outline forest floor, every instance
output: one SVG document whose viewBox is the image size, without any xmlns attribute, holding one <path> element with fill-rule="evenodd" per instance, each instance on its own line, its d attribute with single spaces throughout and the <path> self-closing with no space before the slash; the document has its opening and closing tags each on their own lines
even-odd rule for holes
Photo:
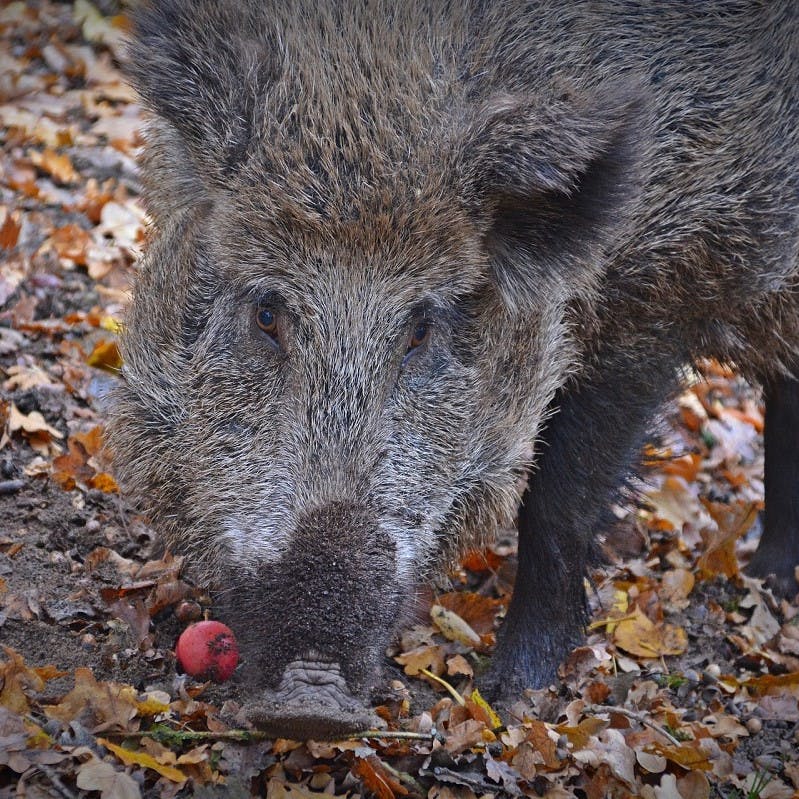
<svg viewBox="0 0 799 799">
<path fill-rule="evenodd" d="M 447 588 L 429 592 L 432 616 L 402 633 L 389 653 L 388 701 L 376 709 L 390 732 L 335 742 L 269 740 L 241 720 L 235 681 L 220 685 L 198 683 L 177 670 L 173 646 L 186 623 L 214 612 L 213 596 L 188 580 L 181 557 L 160 553 L 154 532 L 119 493 L 102 448 L 103 409 L 119 363 L 115 340 L 146 231 L 135 166 L 142 112 L 118 69 L 125 23 L 110 4 L 41 2 L 0 6 L 0 587 L 0 797 L 198 797 L 426 796 L 440 799 L 500 796 L 696 798 L 711 796 L 772 799 L 799 795 L 799 609 L 740 572 L 756 544 L 763 501 L 762 409 L 758 393 L 729 371 L 713 362 L 686 376 L 687 389 L 669 409 L 651 446 L 641 500 L 617 511 L 618 525 L 604 544 L 609 564 L 592 574 L 592 620 L 585 645 L 572 653 L 553 686 L 524 694 L 502 720 L 474 689 L 473 678 L 489 657 L 514 578 L 513 536 L 466 558 Z"/>
</svg>

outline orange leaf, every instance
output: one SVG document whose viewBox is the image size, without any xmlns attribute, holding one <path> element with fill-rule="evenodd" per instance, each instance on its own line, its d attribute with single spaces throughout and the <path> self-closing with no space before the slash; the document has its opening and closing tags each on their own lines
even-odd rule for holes
<svg viewBox="0 0 799 799">
<path fill-rule="evenodd" d="M 97 489 L 105 493 L 119 493 L 119 487 L 115 480 L 109 473 L 101 472 L 92 477 L 87 481 L 87 485 L 91 488 Z"/>
<path fill-rule="evenodd" d="M 799 696 L 799 672 L 790 672 L 790 673 L 779 675 L 764 675 L 747 679 L 742 684 L 754 694 L 758 695 L 789 692 L 796 696 Z"/>
<path fill-rule="evenodd" d="M 502 601 L 471 592 L 451 592 L 438 597 L 437 604 L 456 614 L 481 636 L 494 631 L 497 614 L 504 604 Z"/>
<path fill-rule="evenodd" d="M 10 250 L 16 246 L 21 226 L 16 218 L 9 213 L 6 216 L 0 229 L 0 249 Z"/>
<path fill-rule="evenodd" d="M 377 756 L 371 756 L 366 759 L 358 759 L 353 768 L 353 772 L 362 782 L 365 788 L 379 799 L 393 799 L 397 796 L 408 796 L 408 790 L 389 773 Z"/>
<path fill-rule="evenodd" d="M 461 560 L 461 564 L 465 570 L 479 573 L 496 571 L 502 563 L 502 558 L 489 548 L 484 550 L 473 550 L 467 553 Z"/>
<path fill-rule="evenodd" d="M 50 148 L 46 148 L 43 152 L 32 150 L 28 153 L 31 162 L 42 171 L 50 174 L 58 183 L 65 184 L 77 183 L 80 179 L 80 175 L 74 168 L 71 161 L 67 155 L 63 154 L 59 154 Z"/>
<path fill-rule="evenodd" d="M 122 359 L 116 342 L 103 340 L 96 345 L 87 359 L 87 363 L 93 367 L 103 369 L 112 373 L 118 373 L 122 366 Z"/>
<path fill-rule="evenodd" d="M 87 251 L 91 243 L 91 238 L 88 232 L 76 224 L 70 223 L 54 231 L 50 238 L 50 242 L 60 258 L 68 259 L 76 264 L 86 266 L 88 261 Z"/>
<path fill-rule="evenodd" d="M 744 505 L 729 505 L 705 501 L 706 508 L 718 525 L 718 531 L 701 531 L 705 544 L 705 550 L 697 562 L 697 570 L 701 579 L 708 579 L 718 575 L 733 577 L 739 573 L 739 566 L 735 550 L 736 541 L 745 534 L 756 520 L 759 510 L 755 503 L 748 503 Z"/>
</svg>

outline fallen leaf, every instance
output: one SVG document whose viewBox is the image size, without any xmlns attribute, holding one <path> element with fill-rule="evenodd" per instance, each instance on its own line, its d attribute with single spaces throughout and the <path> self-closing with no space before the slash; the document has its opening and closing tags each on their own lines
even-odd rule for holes
<svg viewBox="0 0 799 799">
<path fill-rule="evenodd" d="M 136 765 L 153 770 L 173 782 L 181 784 L 185 782 L 187 777 L 184 773 L 175 767 L 158 762 L 155 758 L 146 752 L 126 749 L 104 738 L 97 738 L 98 743 L 104 746 L 126 765 Z"/>
<path fill-rule="evenodd" d="M 103 369 L 108 372 L 114 374 L 118 374 L 123 364 L 122 358 L 116 341 L 106 341 L 104 340 L 97 343 L 91 353 L 87 358 L 87 362 L 90 366 Z"/>
<path fill-rule="evenodd" d="M 57 705 L 46 705 L 43 709 L 47 716 L 67 723 L 77 719 L 96 732 L 112 729 L 128 730 L 130 721 L 137 715 L 137 702 L 135 690 L 131 687 L 109 682 L 97 682 L 89 668 L 75 668 L 75 686 Z"/>
<path fill-rule="evenodd" d="M 28 154 L 31 162 L 42 171 L 49 174 L 59 183 L 63 185 L 69 185 L 79 182 L 81 176 L 74 168 L 70 159 L 67 155 L 58 153 L 49 147 L 42 151 L 30 150 Z"/>
<path fill-rule="evenodd" d="M 450 754 L 457 754 L 476 745 L 487 741 L 486 734 L 490 734 L 490 732 L 482 721 L 470 718 L 461 723 L 449 728 L 446 733 L 445 748 Z"/>
<path fill-rule="evenodd" d="M 369 793 L 381 799 L 393 799 L 398 796 L 407 796 L 409 792 L 385 767 L 376 755 L 365 759 L 357 759 L 352 771 L 362 782 Z"/>
<path fill-rule="evenodd" d="M 44 678 L 26 665 L 23 656 L 10 647 L 3 646 L 3 650 L 8 660 L 4 663 L 0 663 L 0 706 L 17 715 L 24 715 L 30 711 L 28 693 L 43 691 L 45 684 Z"/>
<path fill-rule="evenodd" d="M 88 250 L 91 244 L 91 238 L 88 232 L 76 224 L 70 223 L 54 231 L 47 243 L 51 245 L 61 259 L 65 259 L 80 266 L 86 266 L 88 262 Z"/>
<path fill-rule="evenodd" d="M 95 757 L 78 767 L 76 783 L 78 788 L 91 791 L 99 791 L 101 799 L 141 799 L 141 793 L 137 782 L 129 775 L 122 771 L 118 771 L 109 763 Z"/>
<path fill-rule="evenodd" d="M 470 628 L 481 636 L 492 633 L 496 625 L 497 612 L 505 605 L 501 600 L 496 599 L 471 592 L 463 591 L 461 592 L 449 592 L 438 597 L 436 604 L 454 613 L 467 624 Z"/>
<path fill-rule="evenodd" d="M 394 660 L 404 667 L 405 673 L 410 676 L 415 676 L 419 674 L 422 669 L 426 669 L 437 675 L 441 674 L 445 671 L 444 657 L 444 652 L 441 646 L 434 645 L 420 647 L 396 656 Z"/>
<path fill-rule="evenodd" d="M 636 606 L 630 615 L 617 624 L 612 637 L 615 644 L 628 653 L 638 657 L 655 658 L 667 655 L 680 655 L 686 650 L 688 642 L 687 635 L 684 629 L 667 623 L 654 623 Z"/>
<path fill-rule="evenodd" d="M 9 431 L 14 432 L 21 431 L 26 434 L 42 434 L 57 439 L 62 439 L 63 435 L 56 429 L 48 424 L 41 413 L 37 411 L 32 411 L 27 414 L 21 413 L 15 404 L 11 403 L 7 422 Z"/>
<path fill-rule="evenodd" d="M 470 625 L 454 612 L 434 603 L 430 610 L 430 616 L 433 623 L 447 640 L 455 641 L 469 647 L 479 646 L 482 642 L 481 637 L 472 629 Z"/>
</svg>

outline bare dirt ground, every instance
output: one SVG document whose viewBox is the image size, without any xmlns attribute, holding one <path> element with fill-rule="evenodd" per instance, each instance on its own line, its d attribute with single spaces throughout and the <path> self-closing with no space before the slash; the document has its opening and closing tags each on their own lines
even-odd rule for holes
<svg viewBox="0 0 799 799">
<path fill-rule="evenodd" d="M 739 571 L 756 542 L 762 498 L 762 411 L 757 393 L 721 366 L 708 363 L 669 411 L 646 456 L 650 462 L 639 502 L 618 510 L 618 524 L 605 544 L 610 564 L 593 574 L 593 618 L 586 643 L 564 664 L 558 685 L 525 694 L 501 720 L 475 689 L 473 677 L 487 662 L 513 581 L 513 536 L 486 553 L 475 553 L 427 600 L 433 614 L 404 632 L 388 654 L 387 694 L 378 709 L 390 732 L 331 743 L 270 740 L 247 726 L 238 713 L 237 683 L 203 684 L 177 672 L 173 648 L 186 624 L 214 612 L 212 595 L 188 581 L 181 558 L 159 551 L 154 532 L 118 492 L 102 447 L 103 408 L 119 362 L 114 341 L 147 227 L 139 202 L 135 158 L 142 112 L 118 71 L 125 22 L 115 4 L 40 2 L 0 6 L 0 646 L 0 797 L 342 796 L 517 797 L 789 797 L 799 795 L 799 611 L 795 602 L 779 601 Z"/>
</svg>

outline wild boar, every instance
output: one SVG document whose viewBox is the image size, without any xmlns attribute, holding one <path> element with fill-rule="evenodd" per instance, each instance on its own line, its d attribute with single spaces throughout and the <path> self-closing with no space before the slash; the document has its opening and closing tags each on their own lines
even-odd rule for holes
<svg viewBox="0 0 799 799">
<path fill-rule="evenodd" d="M 768 411 L 765 536 L 755 568 L 790 589 L 799 553 L 796 356 L 799 343 L 799 9 L 791 0 L 632 2 L 381 0 L 154 0 L 136 11 L 129 57 L 131 79 L 154 114 L 142 168 L 153 226 L 122 340 L 125 364 L 109 431 L 119 475 L 172 544 L 219 586 L 226 619 L 239 638 L 260 724 L 296 737 L 334 735 L 367 724 L 366 698 L 378 679 L 383 654 L 415 586 L 456 555 L 518 518 L 520 552 L 515 591 L 486 684 L 496 695 L 547 682 L 583 629 L 585 570 L 614 500 L 634 466 L 651 418 L 678 387 L 681 366 L 699 356 L 715 356 L 765 385 Z"/>
</svg>

